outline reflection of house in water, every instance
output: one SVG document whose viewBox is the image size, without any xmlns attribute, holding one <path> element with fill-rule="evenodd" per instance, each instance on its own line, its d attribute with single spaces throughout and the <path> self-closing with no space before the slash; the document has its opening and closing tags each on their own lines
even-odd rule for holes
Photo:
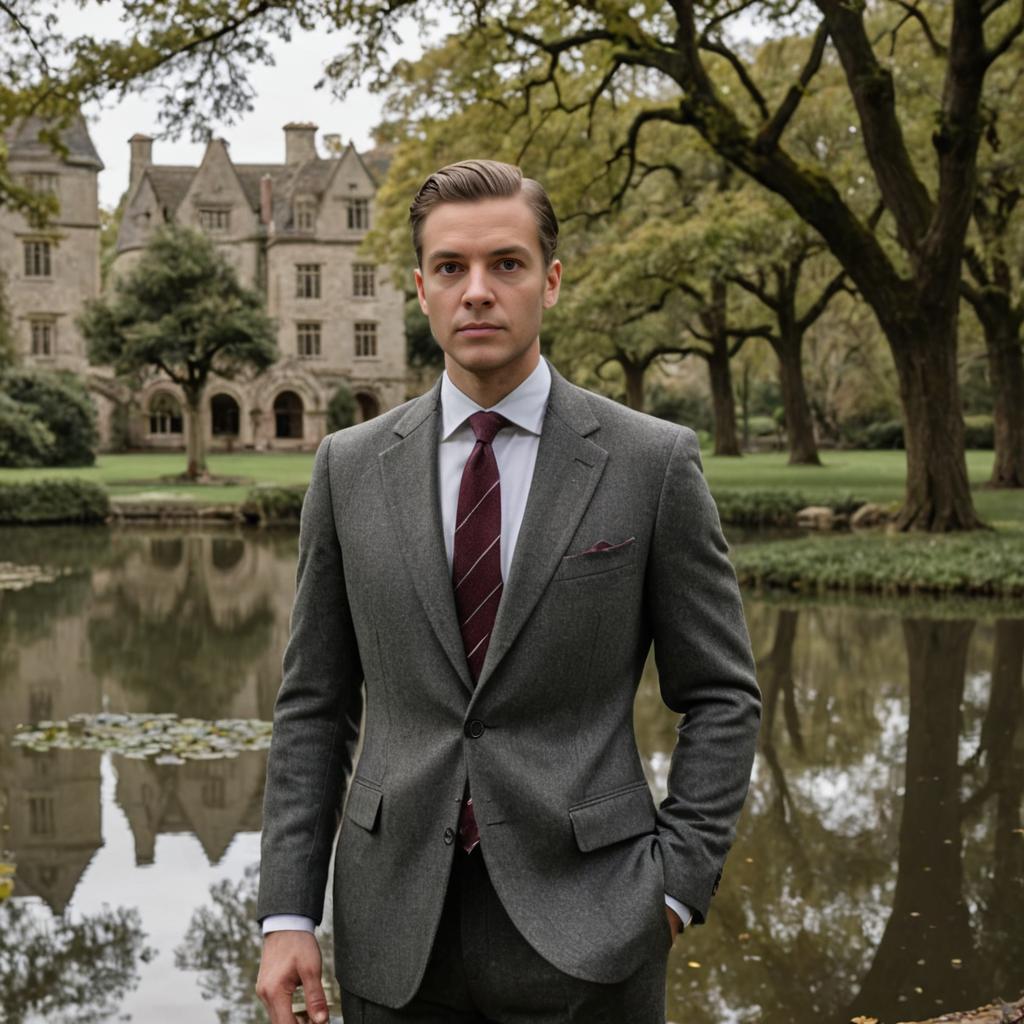
<svg viewBox="0 0 1024 1024">
<path fill-rule="evenodd" d="M 0 684 L 0 700 L 5 710 L 0 728 L 0 820 L 6 827 L 0 846 L 12 851 L 17 865 L 16 895 L 37 895 L 59 914 L 66 907 L 82 874 L 103 842 L 101 833 L 100 754 L 88 751 L 31 752 L 10 745 L 15 724 L 62 718 L 78 712 L 94 712 L 100 710 L 100 685 L 88 669 L 86 623 L 82 616 L 68 616 L 46 623 L 46 629 L 21 632 L 17 644 L 6 644 L 4 677 Z M 16 602 L 26 603 L 37 596 L 39 587 L 28 591 L 4 594 L 4 611 L 14 615 Z"/>
<path fill-rule="evenodd" d="M 281 658 L 287 639 L 290 606 L 294 591 L 294 551 L 222 531 L 211 534 L 140 533 L 124 539 L 130 549 L 119 572 L 107 578 L 97 594 L 94 613 L 102 674 L 112 710 L 135 711 L 172 710 L 187 716 L 270 718 L 280 680 Z M 120 641 L 120 649 L 99 639 L 108 633 Z M 147 669 L 145 658 L 152 657 L 155 663 Z"/>
<path fill-rule="evenodd" d="M 262 819 L 262 801 L 267 755 L 262 752 L 249 752 L 228 760 L 190 761 L 181 766 L 160 766 L 148 761 L 117 758 L 115 763 L 118 779 L 116 798 L 127 817 L 134 837 L 137 865 L 154 862 L 156 837 L 160 834 L 193 833 L 198 839 L 210 863 L 218 864 L 236 833 L 260 831 Z"/>
</svg>

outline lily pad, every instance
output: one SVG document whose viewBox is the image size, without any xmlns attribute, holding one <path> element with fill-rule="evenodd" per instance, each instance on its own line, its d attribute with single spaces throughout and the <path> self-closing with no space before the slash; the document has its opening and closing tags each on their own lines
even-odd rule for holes
<svg viewBox="0 0 1024 1024">
<path fill-rule="evenodd" d="M 55 749 L 79 749 L 108 751 L 136 760 L 151 760 L 160 765 L 181 765 L 187 760 L 213 760 L 237 757 L 240 751 L 265 750 L 270 746 L 271 722 L 259 719 L 229 719 L 209 720 L 179 717 L 172 713 L 150 714 L 103 713 L 77 714 L 65 721 L 41 722 L 33 726 L 19 726 L 11 739 L 13 744 L 34 751 L 43 752 Z"/>
</svg>

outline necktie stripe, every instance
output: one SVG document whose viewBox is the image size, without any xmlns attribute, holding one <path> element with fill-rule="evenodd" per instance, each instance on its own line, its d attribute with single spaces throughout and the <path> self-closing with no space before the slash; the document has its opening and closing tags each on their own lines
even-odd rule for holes
<svg viewBox="0 0 1024 1024">
<path fill-rule="evenodd" d="M 502 582 L 499 582 L 476 608 L 461 622 L 464 628 L 475 616 L 487 603 L 493 595 L 495 593 L 502 587 Z"/>
<path fill-rule="evenodd" d="M 491 543 L 480 555 L 474 563 L 465 572 L 462 577 L 456 585 L 456 590 L 458 590 L 477 566 L 481 562 L 485 556 L 500 540 L 500 532 Z"/>
<path fill-rule="evenodd" d="M 473 514 L 490 494 L 500 483 L 500 479 L 495 479 L 493 483 L 479 500 L 465 516 L 461 522 L 456 525 L 455 530 L 457 532 L 463 527 Z"/>
</svg>

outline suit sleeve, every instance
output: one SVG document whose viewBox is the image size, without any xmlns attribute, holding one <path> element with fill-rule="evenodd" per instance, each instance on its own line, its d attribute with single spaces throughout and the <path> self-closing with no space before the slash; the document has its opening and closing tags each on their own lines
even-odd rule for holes
<svg viewBox="0 0 1024 1024">
<path fill-rule="evenodd" d="M 275 705 L 264 801 L 260 882 L 256 917 L 278 914 L 304 915 L 319 924 L 322 917 L 325 887 L 337 820 L 352 762 L 361 719 L 363 674 L 346 590 L 342 553 L 336 528 L 330 469 L 332 436 L 326 437 L 318 450 L 301 514 L 296 592 L 289 639 L 283 659 L 283 678 Z"/>
<path fill-rule="evenodd" d="M 749 783 L 760 718 L 760 694 L 738 586 L 715 505 L 702 474 L 698 443 L 694 432 L 685 427 L 678 434 L 666 468 L 647 570 L 647 598 L 662 698 L 668 707 L 682 714 L 668 775 L 668 795 L 658 809 L 658 838 L 664 868 L 666 893 L 693 909 L 697 923 L 703 922 L 717 886 Z"/>
</svg>

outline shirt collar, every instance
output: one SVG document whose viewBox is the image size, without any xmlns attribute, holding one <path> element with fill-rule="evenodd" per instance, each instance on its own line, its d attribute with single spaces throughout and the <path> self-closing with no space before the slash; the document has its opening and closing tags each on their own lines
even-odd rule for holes
<svg viewBox="0 0 1024 1024">
<path fill-rule="evenodd" d="M 534 434 L 540 435 L 550 390 L 551 374 L 545 358 L 541 357 L 537 366 L 524 381 L 489 410 L 501 413 L 514 425 Z M 445 370 L 442 375 L 440 396 L 442 413 L 442 441 L 446 440 L 474 413 L 484 409 L 456 387 Z"/>
</svg>

